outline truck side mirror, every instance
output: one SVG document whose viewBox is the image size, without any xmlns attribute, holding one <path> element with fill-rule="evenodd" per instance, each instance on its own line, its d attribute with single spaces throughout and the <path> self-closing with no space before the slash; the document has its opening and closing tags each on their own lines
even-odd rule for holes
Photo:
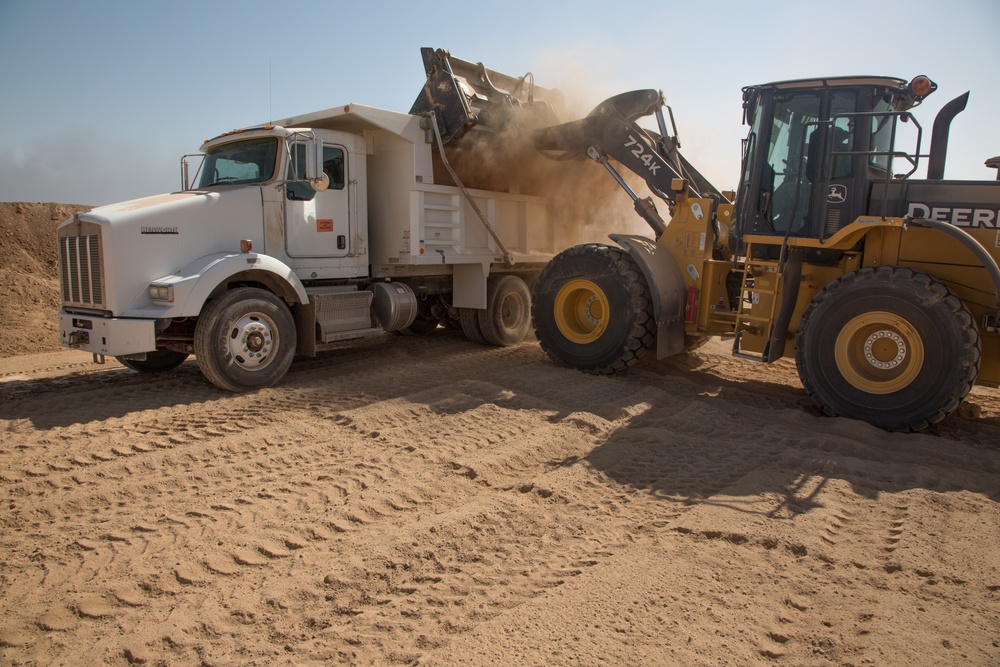
<svg viewBox="0 0 1000 667">
<path fill-rule="evenodd" d="M 329 177 L 324 173 L 323 166 L 323 145 L 322 141 L 315 138 L 312 138 L 307 141 L 306 148 L 306 172 L 305 176 L 310 185 L 317 191 L 325 191 L 329 186 Z"/>
<path fill-rule="evenodd" d="M 188 191 L 194 188 L 194 181 L 198 179 L 200 173 L 205 160 L 205 154 L 200 153 L 198 154 L 187 154 L 181 157 L 181 191 Z M 189 158 L 196 158 L 199 160 L 193 178 L 190 175 Z"/>
</svg>

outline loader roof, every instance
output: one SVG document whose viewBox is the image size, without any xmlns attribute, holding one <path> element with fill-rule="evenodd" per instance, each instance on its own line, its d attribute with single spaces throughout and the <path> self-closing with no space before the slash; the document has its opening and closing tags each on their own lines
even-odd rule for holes
<svg viewBox="0 0 1000 667">
<path fill-rule="evenodd" d="M 806 79 L 786 80 L 750 86 L 747 88 L 770 89 L 828 88 L 843 87 L 855 87 L 863 85 L 871 85 L 903 88 L 907 87 L 907 80 L 894 77 L 867 75 L 855 75 L 851 76 L 823 77 Z"/>
</svg>

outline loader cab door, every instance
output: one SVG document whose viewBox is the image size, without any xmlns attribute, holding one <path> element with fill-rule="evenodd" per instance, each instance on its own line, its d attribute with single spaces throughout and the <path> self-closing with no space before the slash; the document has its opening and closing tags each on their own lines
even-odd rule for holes
<svg viewBox="0 0 1000 667">
<path fill-rule="evenodd" d="M 854 160 L 851 155 L 856 139 L 851 118 L 840 114 L 853 114 L 857 111 L 858 95 L 856 90 L 773 90 L 753 90 L 756 100 L 747 105 L 751 130 L 745 145 L 743 175 L 741 181 L 739 221 L 741 233 L 774 236 L 777 244 L 784 236 L 818 238 L 826 236 L 853 218 L 852 211 L 863 205 L 865 190 L 854 182 Z"/>
<path fill-rule="evenodd" d="M 347 152 L 344 146 L 323 143 L 323 170 L 329 179 L 329 185 L 326 190 L 317 192 L 305 181 L 287 181 L 285 188 L 286 251 L 289 257 L 297 258 L 346 257 L 350 251 L 350 213 L 349 190 L 347 186 Z M 290 179 L 305 173 L 305 144 L 295 142 L 291 147 L 291 157 L 286 178 Z"/>
</svg>

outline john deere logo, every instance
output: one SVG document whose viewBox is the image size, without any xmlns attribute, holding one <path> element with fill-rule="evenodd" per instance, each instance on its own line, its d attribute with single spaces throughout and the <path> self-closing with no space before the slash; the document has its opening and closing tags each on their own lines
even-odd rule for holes
<svg viewBox="0 0 1000 667">
<path fill-rule="evenodd" d="M 827 196 L 828 203 L 836 204 L 845 202 L 847 198 L 847 187 L 839 184 L 829 185 Z"/>
</svg>

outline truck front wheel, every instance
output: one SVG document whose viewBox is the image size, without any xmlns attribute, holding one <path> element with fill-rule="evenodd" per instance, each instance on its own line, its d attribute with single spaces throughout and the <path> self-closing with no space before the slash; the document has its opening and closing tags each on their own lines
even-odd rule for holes
<svg viewBox="0 0 1000 667">
<path fill-rule="evenodd" d="M 592 373 L 609 374 L 623 370 L 637 361 L 654 342 L 656 330 L 649 288 L 634 260 L 622 250 L 602 244 L 589 244 L 569 248 L 552 259 L 540 274 L 533 293 L 532 312 L 535 333 L 542 347 L 554 361 Z"/>
<path fill-rule="evenodd" d="M 971 389 L 977 375 L 981 351 L 979 335 L 969 310 L 953 291 L 929 275 L 900 267 L 882 266 L 846 274 L 821 290 L 802 316 L 796 338 L 796 359 L 800 377 L 807 392 L 826 414 L 863 420 L 885 429 L 895 431 L 917 431 L 938 422 L 954 411 Z"/>
<path fill-rule="evenodd" d="M 220 388 L 236 392 L 242 392 L 271 386 L 280 381 L 289 368 L 295 353 L 296 328 L 290 310 L 280 298 L 262 289 L 244 287 L 231 290 L 208 302 L 198 320 L 195 331 L 194 348 L 199 367 L 207 379 Z"/>
</svg>

